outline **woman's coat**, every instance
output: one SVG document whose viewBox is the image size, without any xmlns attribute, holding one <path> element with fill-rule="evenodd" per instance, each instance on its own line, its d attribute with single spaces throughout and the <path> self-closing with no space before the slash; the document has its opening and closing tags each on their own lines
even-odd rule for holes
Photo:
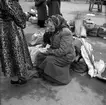
<svg viewBox="0 0 106 105">
<path fill-rule="evenodd" d="M 60 1 L 58 0 L 49 0 L 47 1 L 48 9 L 48 16 L 56 15 L 57 14 L 61 14 L 60 9 Z"/>
<path fill-rule="evenodd" d="M 75 57 L 75 52 L 72 42 L 73 44 L 73 40 L 70 30 L 68 28 L 64 28 L 59 32 L 58 32 L 54 35 L 51 37 L 51 49 L 48 50 L 48 54 L 47 56 L 44 54 L 40 53 L 37 58 L 37 67 L 38 65 L 41 70 L 44 70 L 44 73 L 55 80 L 62 84 L 67 84 L 69 83 L 71 79 L 70 72 L 69 67 L 70 69 L 70 65 L 73 61 Z"/>
</svg>

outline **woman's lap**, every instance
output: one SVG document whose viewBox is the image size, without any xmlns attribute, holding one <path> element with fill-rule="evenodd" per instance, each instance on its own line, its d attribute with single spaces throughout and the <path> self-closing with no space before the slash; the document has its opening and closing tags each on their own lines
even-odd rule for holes
<svg viewBox="0 0 106 105">
<path fill-rule="evenodd" d="M 61 58 L 53 56 L 46 56 L 42 54 L 40 54 L 41 56 L 39 56 L 40 60 L 42 60 L 42 62 L 40 62 L 39 67 L 45 74 L 54 79 L 64 84 L 65 84 L 69 83 L 70 79 L 69 63 L 69 62 L 64 59 L 66 58 Z M 42 55 L 44 57 L 41 57 Z"/>
</svg>

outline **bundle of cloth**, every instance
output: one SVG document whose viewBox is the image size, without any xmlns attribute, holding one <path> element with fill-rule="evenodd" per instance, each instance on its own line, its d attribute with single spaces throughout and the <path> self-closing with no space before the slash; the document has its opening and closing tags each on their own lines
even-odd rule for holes
<svg viewBox="0 0 106 105">
<path fill-rule="evenodd" d="M 74 19 L 69 21 L 68 23 L 70 27 L 70 29 L 74 34 L 75 36 L 80 37 L 80 36 L 83 37 L 91 36 L 94 37 L 100 37 L 105 39 L 106 37 L 106 23 L 105 23 L 102 25 L 98 25 L 93 21 L 91 20 L 93 19 L 86 17 L 88 16 L 83 16 L 83 15 L 79 13 L 79 14 L 76 15 Z"/>
<path fill-rule="evenodd" d="M 93 48 L 91 44 L 84 38 L 73 37 L 75 38 L 75 42 L 80 42 L 80 45 L 79 45 L 75 43 L 74 44 L 75 48 L 76 47 L 78 53 L 78 57 L 82 57 L 86 64 L 87 64 L 88 70 L 88 74 L 92 77 L 96 77 L 106 80 L 106 79 L 104 76 L 103 78 L 101 74 L 106 70 L 106 65 L 104 61 L 100 59 L 99 61 L 96 61 L 94 56 L 93 53 Z"/>
<path fill-rule="evenodd" d="M 25 12 L 28 17 L 30 17 L 26 20 L 32 23 L 33 24 L 37 23 L 38 19 L 37 17 L 38 17 L 36 8 L 31 8 L 29 12 Z"/>
<path fill-rule="evenodd" d="M 83 38 L 87 37 L 87 31 L 84 25 L 84 21 L 82 20 L 84 20 L 84 16 L 80 13 L 78 13 L 74 18 L 74 19 L 69 21 L 68 24 L 70 28 L 70 29 L 73 33 L 73 36 L 80 37 L 85 37 Z"/>
<path fill-rule="evenodd" d="M 40 32 L 36 33 L 35 33 L 32 35 L 31 42 L 29 45 L 28 49 L 29 49 L 30 54 L 33 65 L 34 66 L 36 66 L 36 57 L 38 53 L 39 55 L 39 52 L 46 51 L 48 47 L 49 49 L 50 47 L 50 40 L 49 39 L 50 35 L 48 34 L 51 34 L 47 32 L 43 33 Z"/>
<path fill-rule="evenodd" d="M 87 31 L 87 35 L 89 36 L 100 37 L 105 38 L 106 36 L 106 23 L 105 23 L 102 25 L 98 25 L 93 21 L 90 19 L 84 19 L 83 22 L 84 20 L 84 25 Z"/>
</svg>

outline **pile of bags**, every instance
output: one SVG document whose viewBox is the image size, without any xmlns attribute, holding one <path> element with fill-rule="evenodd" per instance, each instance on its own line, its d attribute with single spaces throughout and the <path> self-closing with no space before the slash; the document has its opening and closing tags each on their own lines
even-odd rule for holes
<svg viewBox="0 0 106 105">
<path fill-rule="evenodd" d="M 75 17 L 76 18 L 68 22 L 69 26 L 70 26 L 70 30 L 76 35 L 74 36 L 81 37 L 85 37 L 89 36 L 96 37 L 101 37 L 105 39 L 106 39 L 106 23 L 102 24 L 104 25 L 99 25 L 95 24 L 95 22 L 91 20 L 88 16 L 85 16 L 85 17 L 80 14 L 76 14 L 78 15 Z M 88 15 L 95 16 L 92 14 L 86 14 Z"/>
<path fill-rule="evenodd" d="M 31 9 L 28 13 L 32 16 L 27 20 L 33 24 L 36 24 L 38 20 L 37 17 L 38 17 L 37 12 L 37 10 L 35 9 Z"/>
</svg>

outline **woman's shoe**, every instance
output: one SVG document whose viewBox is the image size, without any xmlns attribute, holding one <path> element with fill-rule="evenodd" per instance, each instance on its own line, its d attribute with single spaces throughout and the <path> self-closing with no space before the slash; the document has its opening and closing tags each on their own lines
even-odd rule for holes
<svg viewBox="0 0 106 105">
<path fill-rule="evenodd" d="M 10 80 L 11 84 L 17 84 L 22 85 L 27 83 L 27 80 L 23 77 L 21 77 L 17 80 L 19 81 L 15 81 L 11 80 L 11 82 Z"/>
</svg>

